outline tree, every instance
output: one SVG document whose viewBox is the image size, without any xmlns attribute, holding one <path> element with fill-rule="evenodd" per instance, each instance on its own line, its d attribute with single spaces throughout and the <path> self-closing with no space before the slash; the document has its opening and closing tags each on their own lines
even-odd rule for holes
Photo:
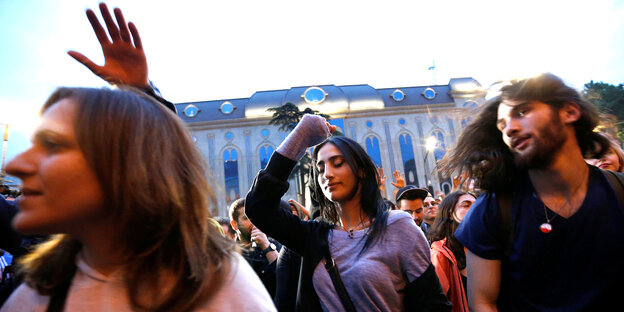
<svg viewBox="0 0 624 312">
<path fill-rule="evenodd" d="M 612 128 L 613 132 L 617 132 L 617 136 L 620 141 L 624 141 L 624 85 L 620 84 L 616 86 L 607 83 L 599 82 L 594 82 L 593 80 L 584 85 L 584 89 L 583 92 L 585 99 L 592 103 L 603 113 L 612 115 L 612 118 L 607 117 L 603 123 L 606 128 Z"/>
<path fill-rule="evenodd" d="M 266 110 L 273 112 L 272 118 L 268 124 L 279 126 L 279 131 L 289 132 L 293 130 L 301 119 L 304 114 L 313 114 L 321 116 L 330 121 L 330 116 L 311 109 L 307 108 L 302 111 L 295 105 L 289 102 L 281 106 L 270 108 Z M 296 200 L 305 205 L 305 199 L 304 195 L 306 182 L 308 181 L 308 174 L 310 170 L 311 162 L 310 154 L 306 153 L 294 168 L 289 178 L 295 177 L 297 182 L 297 189 L 298 197 L 300 197 Z"/>
</svg>

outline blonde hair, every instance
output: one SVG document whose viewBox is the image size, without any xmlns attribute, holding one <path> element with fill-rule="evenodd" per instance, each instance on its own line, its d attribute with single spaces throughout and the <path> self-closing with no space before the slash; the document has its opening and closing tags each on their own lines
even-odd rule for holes
<svg viewBox="0 0 624 312">
<path fill-rule="evenodd" d="M 71 98 L 77 105 L 74 126 L 79 147 L 96 175 L 104 192 L 105 204 L 118 222 L 114 232 L 123 238 L 119 247 L 123 254 L 125 283 L 131 306 L 135 310 L 155 310 L 178 311 L 190 310 L 216 293 L 229 271 L 234 248 L 233 244 L 221 236 L 209 222 L 209 207 L 215 204 L 214 193 L 207 179 L 204 161 L 180 119 L 153 99 L 131 88 L 119 90 L 79 88 L 58 88 L 43 106 L 42 113 L 62 99 Z M 68 235 L 62 234 L 54 237 L 23 260 L 22 269 L 25 274 L 25 281 L 43 295 L 49 295 L 61 285 L 71 279 L 76 256 L 81 248 L 80 242 Z M 163 298 L 145 303 L 146 290 L 149 298 Z M 172 279 L 161 277 L 162 272 Z M 164 295 L 162 289 L 168 290 Z"/>
<path fill-rule="evenodd" d="M 613 152 L 617 157 L 619 161 L 619 167 L 616 171 L 620 172 L 624 172 L 624 152 L 620 146 L 618 141 L 612 139 L 608 141 L 610 142 L 609 151 L 613 151 Z"/>
</svg>

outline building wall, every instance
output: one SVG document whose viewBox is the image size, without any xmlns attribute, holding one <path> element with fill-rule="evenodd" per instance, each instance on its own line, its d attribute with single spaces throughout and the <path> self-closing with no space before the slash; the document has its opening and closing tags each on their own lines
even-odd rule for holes
<svg viewBox="0 0 624 312">
<path fill-rule="evenodd" d="M 408 171 L 407 181 L 412 180 L 417 186 L 425 187 L 425 176 L 430 180 L 434 190 L 449 191 L 451 186 L 449 181 L 440 181 L 435 171 L 436 155 L 439 159 L 447 149 L 454 144 L 472 111 L 484 101 L 483 92 L 453 92 L 450 100 L 429 105 L 411 105 L 376 108 L 366 108 L 358 110 L 348 109 L 334 110 L 331 119 L 342 122 L 344 135 L 355 140 L 365 148 L 367 138 L 376 138 L 379 146 L 379 154 L 386 179 L 386 197 L 394 201 L 393 171 L 404 172 Z M 217 120 L 194 122 L 186 119 L 194 140 L 211 169 L 211 181 L 217 196 L 217 215 L 227 216 L 227 208 L 232 201 L 239 197 L 245 197 L 255 176 L 261 168 L 262 147 L 269 147 L 274 151 L 288 134 L 269 124 L 270 118 L 264 116 L 257 118 L 232 118 L 225 120 Z M 238 193 L 233 192 L 231 187 L 234 181 L 226 182 L 226 160 L 224 156 L 232 155 L 231 150 L 236 152 L 236 165 L 228 164 L 230 173 L 235 168 L 238 173 Z M 427 153 L 424 140 L 432 135 L 445 138 L 443 144 L 437 152 Z M 403 150 L 409 150 L 406 146 L 411 144 L 413 152 L 413 165 L 415 173 L 407 168 L 402 155 L 401 142 L 405 143 Z M 289 189 L 283 199 L 297 199 L 295 180 L 291 180 Z M 346 98 L 341 94 L 340 101 L 342 106 L 350 106 L 343 103 Z M 178 110 L 182 111 L 185 104 L 178 104 Z M 279 106 L 283 104 L 277 100 L 273 106 Z"/>
</svg>

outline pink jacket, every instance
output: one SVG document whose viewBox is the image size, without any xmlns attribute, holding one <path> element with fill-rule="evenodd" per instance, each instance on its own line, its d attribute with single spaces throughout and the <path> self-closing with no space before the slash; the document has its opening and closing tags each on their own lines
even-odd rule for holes
<svg viewBox="0 0 624 312">
<path fill-rule="evenodd" d="M 431 260 L 435 268 L 436 273 L 439 279 L 444 292 L 453 305 L 452 312 L 469 311 L 468 307 L 467 298 L 463 285 L 460 272 L 456 260 L 451 250 L 445 246 L 446 239 L 433 242 L 431 248 Z"/>
</svg>

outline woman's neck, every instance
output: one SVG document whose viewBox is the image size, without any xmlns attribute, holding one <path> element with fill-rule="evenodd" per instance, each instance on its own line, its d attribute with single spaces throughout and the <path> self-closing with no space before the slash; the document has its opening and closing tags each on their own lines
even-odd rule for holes
<svg viewBox="0 0 624 312">
<path fill-rule="evenodd" d="M 83 245 L 82 254 L 83 259 L 91 268 L 104 275 L 108 276 L 117 270 L 122 264 L 121 258 L 121 254 L 118 249 L 106 248 L 102 246 Z"/>
<path fill-rule="evenodd" d="M 120 267 L 123 263 L 122 259 L 123 249 L 123 243 L 113 237 L 117 234 L 97 231 L 92 231 L 88 233 L 82 233 L 78 238 L 83 245 L 81 253 L 84 261 L 93 269 L 104 275 L 108 276 Z"/>
<path fill-rule="evenodd" d="M 340 203 L 338 203 L 339 209 L 339 215 L 342 225 L 345 230 L 356 228 L 363 224 L 367 224 L 369 220 L 368 216 L 364 212 L 361 207 L 360 194 L 359 190 L 351 200 Z"/>
</svg>

